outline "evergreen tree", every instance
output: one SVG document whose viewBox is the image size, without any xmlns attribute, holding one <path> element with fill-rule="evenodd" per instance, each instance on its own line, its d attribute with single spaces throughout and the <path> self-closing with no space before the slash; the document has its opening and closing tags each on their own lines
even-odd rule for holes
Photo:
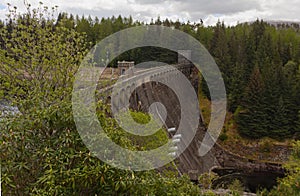
<svg viewBox="0 0 300 196">
<path fill-rule="evenodd" d="M 260 71 L 258 67 L 259 66 L 255 66 L 248 85 L 245 91 L 245 95 L 236 118 L 238 125 L 239 130 L 242 135 L 253 138 L 257 138 L 268 135 L 267 130 L 267 125 L 266 123 L 267 117 L 265 113 L 266 106 L 264 94 L 265 94 L 265 85 Z"/>
</svg>

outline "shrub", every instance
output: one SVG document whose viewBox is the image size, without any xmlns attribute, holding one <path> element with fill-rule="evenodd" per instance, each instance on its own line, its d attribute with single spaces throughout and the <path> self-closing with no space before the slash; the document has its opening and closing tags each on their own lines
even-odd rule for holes
<svg viewBox="0 0 300 196">
<path fill-rule="evenodd" d="M 219 137 L 220 141 L 226 141 L 228 139 L 228 135 L 227 134 L 223 132 L 222 135 L 221 133 Z"/>
</svg>

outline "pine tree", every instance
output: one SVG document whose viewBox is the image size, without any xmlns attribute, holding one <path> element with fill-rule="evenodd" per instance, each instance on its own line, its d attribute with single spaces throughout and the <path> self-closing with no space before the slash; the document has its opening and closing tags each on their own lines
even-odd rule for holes
<svg viewBox="0 0 300 196">
<path fill-rule="evenodd" d="M 216 62 L 222 74 L 223 79 L 226 87 L 227 94 L 230 94 L 230 89 L 231 89 L 230 85 L 230 81 L 232 72 L 232 64 L 230 61 L 231 58 L 229 53 L 228 38 L 227 40 L 226 29 L 225 24 L 223 23 L 218 22 L 215 28 L 214 29 L 214 34 L 211 41 L 211 46 L 210 51 Z"/>
<path fill-rule="evenodd" d="M 258 138 L 267 135 L 267 127 L 264 123 L 266 119 L 265 110 L 265 99 L 264 101 L 265 85 L 263 79 L 258 66 L 255 66 L 248 85 L 246 89 L 244 98 L 236 118 L 238 125 L 239 130 L 242 135 L 253 138 Z"/>
</svg>

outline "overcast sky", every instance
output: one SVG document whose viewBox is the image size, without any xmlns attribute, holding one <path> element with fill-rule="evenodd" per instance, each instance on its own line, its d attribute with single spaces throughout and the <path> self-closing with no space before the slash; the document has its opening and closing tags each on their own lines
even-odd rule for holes
<svg viewBox="0 0 300 196">
<path fill-rule="evenodd" d="M 65 11 L 69 13 L 89 16 L 87 15 L 102 17 L 109 17 L 113 15 L 131 16 L 135 19 L 148 22 L 153 18 L 156 19 L 158 15 L 162 19 L 168 18 L 174 20 L 198 22 L 203 19 L 205 25 L 214 25 L 218 20 L 223 21 L 228 25 L 234 25 L 238 22 L 252 21 L 258 18 L 266 20 L 277 20 L 300 21 L 300 0 L 292 0 L 288 1 L 284 0 L 205 0 L 43 0 L 44 4 L 50 7 L 57 5 L 59 11 Z M 0 0 L 0 18 L 4 19 L 7 12 L 7 8 L 6 4 L 9 3 L 18 7 L 20 12 L 24 11 L 25 7 L 22 0 Z M 39 1 L 33 0 L 26 0 L 34 6 L 37 6 Z"/>
</svg>

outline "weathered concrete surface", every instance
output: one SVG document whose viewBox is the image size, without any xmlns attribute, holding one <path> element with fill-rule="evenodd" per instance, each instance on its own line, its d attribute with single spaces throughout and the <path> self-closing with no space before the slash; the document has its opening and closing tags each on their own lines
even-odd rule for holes
<svg viewBox="0 0 300 196">
<path fill-rule="evenodd" d="M 252 160 L 232 153 L 230 151 L 226 150 L 220 145 L 216 143 L 212 150 L 209 153 L 202 157 L 198 156 L 198 149 L 206 132 L 206 129 L 202 122 L 204 122 L 203 118 L 200 114 L 199 119 L 199 126 L 196 135 L 191 143 L 184 152 L 180 155 L 176 161 L 180 172 L 188 174 L 192 180 L 197 180 L 200 174 L 210 171 L 213 167 L 238 169 L 243 172 L 257 172 L 259 171 L 283 173 L 284 171 L 282 168 L 281 164 L 267 163 L 256 160 Z M 141 111 L 147 112 L 150 105 L 155 102 L 159 102 L 163 104 L 167 111 L 167 118 L 165 123 L 167 127 L 177 127 L 181 117 L 179 100 L 173 91 L 164 85 L 151 82 L 147 82 L 139 86 L 135 86 L 135 89 L 130 98 L 130 108 Z M 180 71 L 185 74 L 187 78 L 189 78 L 197 93 L 198 87 L 198 72 L 190 66 L 181 66 Z M 107 88 L 109 91 L 111 88 Z"/>
<path fill-rule="evenodd" d="M 167 113 L 166 125 L 168 128 L 173 127 L 178 128 L 181 117 L 181 110 L 179 101 L 175 93 L 171 89 L 166 86 L 162 84 L 157 84 L 153 82 L 151 83 L 146 83 L 141 86 L 136 88 L 135 92 L 131 95 L 130 104 L 132 109 L 147 112 L 149 107 L 152 103 L 157 102 L 161 103 L 166 107 Z M 199 125 L 195 136 L 191 143 L 183 153 L 178 157 L 176 161 L 178 168 L 181 172 L 189 175 L 192 180 L 197 180 L 200 174 L 207 172 L 214 166 L 219 166 L 218 162 L 215 157 L 212 151 L 207 154 L 203 157 L 198 156 L 198 149 L 205 134 L 205 128 L 201 116 L 199 116 Z M 193 77 L 192 70 L 187 71 L 189 72 L 184 72 L 190 79 L 192 75 Z M 197 88 L 198 81 L 192 81 L 196 88 Z M 138 103 L 142 104 L 140 107 Z"/>
</svg>

